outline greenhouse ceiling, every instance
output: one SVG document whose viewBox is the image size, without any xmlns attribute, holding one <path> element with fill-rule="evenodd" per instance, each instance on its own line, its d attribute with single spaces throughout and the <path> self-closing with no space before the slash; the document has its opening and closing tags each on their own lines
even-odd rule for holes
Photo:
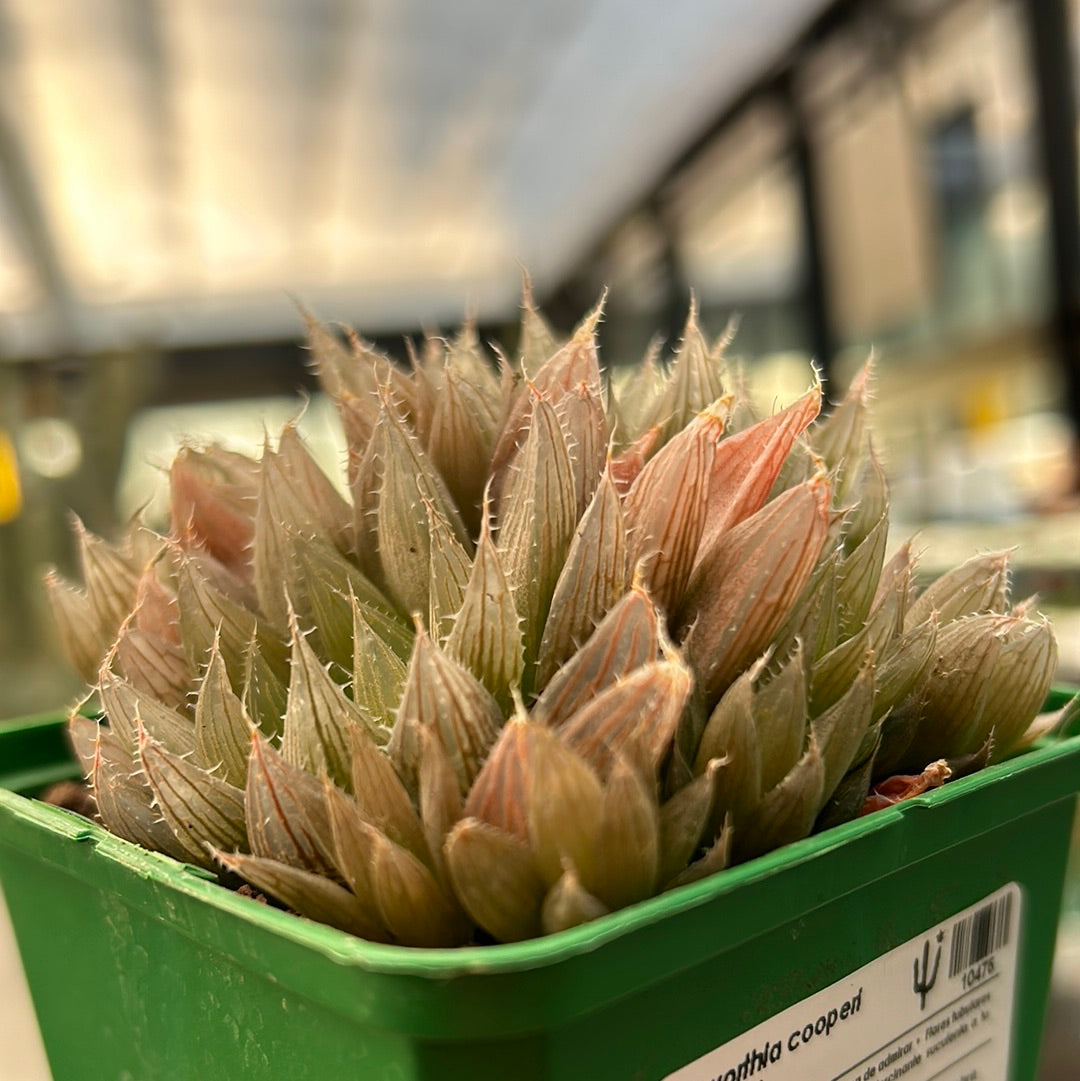
<svg viewBox="0 0 1080 1081">
<path fill-rule="evenodd" d="M 669 3 L 563 0 L 526 4 L 476 0 L 5 0 L 0 6 L 0 359 L 84 352 L 147 342 L 167 346 L 296 336 L 295 295 L 327 318 L 349 320 L 369 333 L 458 318 L 466 306 L 486 320 L 507 317 L 516 307 L 520 269 L 527 265 L 540 293 L 561 281 L 622 210 L 647 192 L 670 160 L 784 50 L 824 4 L 819 0 L 687 0 Z"/>
</svg>

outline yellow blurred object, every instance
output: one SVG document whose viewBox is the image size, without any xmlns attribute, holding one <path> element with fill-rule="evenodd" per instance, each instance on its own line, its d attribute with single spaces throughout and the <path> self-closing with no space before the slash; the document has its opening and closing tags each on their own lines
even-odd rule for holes
<svg viewBox="0 0 1080 1081">
<path fill-rule="evenodd" d="M 0 430 L 0 525 L 13 520 L 20 512 L 22 505 L 22 495 L 17 462 L 14 446 L 6 434 Z"/>
</svg>

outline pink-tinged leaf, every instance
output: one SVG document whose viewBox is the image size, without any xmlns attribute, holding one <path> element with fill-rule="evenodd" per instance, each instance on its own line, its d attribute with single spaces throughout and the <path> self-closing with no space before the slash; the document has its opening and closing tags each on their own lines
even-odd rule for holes
<svg viewBox="0 0 1080 1081">
<path fill-rule="evenodd" d="M 558 410 L 560 422 L 566 434 L 577 497 L 576 518 L 580 518 L 592 498 L 604 469 L 610 437 L 609 429 L 601 395 L 595 387 L 583 382 L 569 391 L 559 403 Z"/>
<path fill-rule="evenodd" d="M 693 683 L 691 671 L 675 656 L 641 666 L 604 690 L 559 725 L 558 731 L 563 740 L 603 777 L 607 775 L 614 757 L 631 739 L 641 739 L 653 770 L 658 771 L 670 748 L 677 726 L 689 699 Z"/>
<path fill-rule="evenodd" d="M 644 468 L 646 463 L 659 445 L 662 431 L 660 426 L 654 426 L 635 439 L 632 443 L 612 458 L 609 468 L 612 480 L 621 498 L 625 498 L 638 476 Z"/>
<path fill-rule="evenodd" d="M 322 785 L 315 776 L 291 764 L 260 735 L 253 732 L 245 797 L 246 818 L 250 845 L 254 854 L 322 875 L 333 874 L 331 829 Z"/>
<path fill-rule="evenodd" d="M 604 616 L 624 594 L 629 584 L 629 571 L 626 528 L 618 495 L 609 473 L 605 473 L 593 498 L 577 526 L 564 566 L 557 582 L 541 642 L 538 663 L 537 686 L 544 687 L 557 670 L 591 635 Z"/>
<path fill-rule="evenodd" d="M 557 406 L 567 394 L 584 384 L 598 397 L 602 393 L 595 333 L 604 302 L 603 297 L 596 308 L 588 314 L 569 341 L 540 365 L 534 372 L 524 369 L 533 392 L 516 394 L 510 404 L 493 451 L 490 470 L 496 494 L 501 493 L 505 474 L 522 446 L 530 429 L 535 400 L 542 400 Z"/>
<path fill-rule="evenodd" d="M 524 844 L 528 844 L 527 811 L 527 794 L 530 765 L 529 748 L 532 726 L 526 717 L 519 713 L 505 724 L 498 738 L 467 795 L 462 815 L 479 819 L 516 837 Z"/>
<path fill-rule="evenodd" d="M 446 840 L 445 855 L 451 882 L 458 901 L 473 920 L 499 942 L 515 942 L 540 935 L 540 912 L 545 889 L 528 846 L 518 838 L 476 818 L 465 818 L 454 826 Z"/>
<path fill-rule="evenodd" d="M 630 557 L 633 564 L 646 562 L 646 584 L 661 609 L 672 614 L 682 600 L 698 550 L 707 517 L 706 496 L 717 444 L 723 433 L 729 399 L 720 399 L 681 430 L 653 457 L 638 476 L 626 497 L 624 510 L 630 537 Z"/>
<path fill-rule="evenodd" d="M 658 660 L 663 633 L 660 613 L 644 589 L 635 586 L 613 606 L 586 642 L 552 677 L 532 707 L 532 715 L 537 721 L 557 727 L 597 695 L 639 667 Z"/>
<path fill-rule="evenodd" d="M 783 465 L 796 439 L 819 415 L 821 404 L 821 387 L 816 385 L 788 408 L 720 441 L 713 456 L 708 486 L 708 509 L 698 555 L 698 562 L 726 531 L 758 511 L 766 502 Z"/>
<path fill-rule="evenodd" d="M 785 493 L 722 536 L 694 571 L 680 619 L 686 654 L 708 697 L 712 701 L 764 650 L 792 610 L 817 563 L 829 531 L 829 484 L 820 476 Z"/>
<path fill-rule="evenodd" d="M 204 547 L 211 555 L 243 580 L 250 580 L 250 563 L 260 463 L 243 455 L 228 451 L 219 446 L 212 446 L 203 452 L 191 447 L 181 448 L 171 465 L 169 477 L 172 531 L 188 549 L 193 546 Z"/>
</svg>

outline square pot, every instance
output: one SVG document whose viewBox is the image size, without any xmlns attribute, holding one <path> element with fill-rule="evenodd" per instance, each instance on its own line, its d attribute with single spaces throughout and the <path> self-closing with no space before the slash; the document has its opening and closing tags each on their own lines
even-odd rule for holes
<svg viewBox="0 0 1080 1081">
<path fill-rule="evenodd" d="M 768 1081 L 922 1081 L 956 1060 L 961 1081 L 965 1057 L 981 1081 L 1031 1081 L 1035 1073 L 1080 770 L 1080 735 L 1055 740 L 920 797 L 817 835 L 714 876 L 557 935 L 510 945 L 429 951 L 369 943 L 234 894 L 205 872 L 129 844 L 82 818 L 28 798 L 50 781 L 78 773 L 67 752 L 62 718 L 44 717 L 0 725 L 0 875 L 55 1081 L 274 1081 L 316 1078 L 560 1081 L 738 1081 L 764 1075 Z"/>
</svg>

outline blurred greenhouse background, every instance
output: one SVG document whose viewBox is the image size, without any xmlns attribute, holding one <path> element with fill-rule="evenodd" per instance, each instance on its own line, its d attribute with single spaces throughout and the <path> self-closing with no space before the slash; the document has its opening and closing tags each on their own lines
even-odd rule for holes
<svg viewBox="0 0 1080 1081">
<path fill-rule="evenodd" d="M 919 530 L 928 570 L 994 545 L 1017 545 L 1017 595 L 1038 591 L 1059 632 L 1063 681 L 1080 682 L 1080 60 L 1080 0 L 556 0 L 522 5 L 483 0 L 0 0 L 0 717 L 65 706 L 79 689 L 58 658 L 40 583 L 49 565 L 73 572 L 69 514 L 109 536 L 134 514 L 161 515 L 160 475 L 180 441 L 218 439 L 256 454 L 266 433 L 304 409 L 302 428 L 330 472 L 338 466 L 340 436 L 306 366 L 299 303 L 400 353 L 402 337 L 476 318 L 485 336 L 512 343 L 524 267 L 550 319 L 565 330 L 609 287 L 601 355 L 609 366 L 638 360 L 656 331 L 674 343 L 693 293 L 711 334 L 738 317 L 735 345 L 762 400 L 791 400 L 816 364 L 835 394 L 872 349 L 878 358 L 877 413 L 900 539 Z M 1075 948 L 1051 1022 L 1046 1078 L 1075 1077 L 1080 956 Z"/>
</svg>

